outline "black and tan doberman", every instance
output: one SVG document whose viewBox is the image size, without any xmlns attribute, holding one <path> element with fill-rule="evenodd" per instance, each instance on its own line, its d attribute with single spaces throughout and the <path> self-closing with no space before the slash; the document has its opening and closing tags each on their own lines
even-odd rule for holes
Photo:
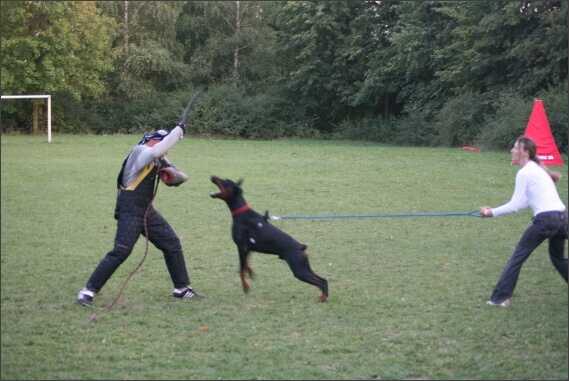
<svg viewBox="0 0 569 381">
<path fill-rule="evenodd" d="M 222 179 L 213 175 L 210 180 L 219 188 L 219 192 L 211 193 L 211 198 L 218 198 L 226 202 L 232 214 L 232 237 L 238 249 L 240 264 L 240 276 L 243 289 L 246 294 L 250 289 L 246 279 L 248 275 L 251 279 L 254 273 L 248 264 L 248 257 L 251 251 L 262 253 L 278 255 L 280 259 L 285 260 L 290 267 L 295 277 L 302 281 L 318 287 L 322 293 L 317 302 L 325 302 L 328 298 L 328 284 L 327 280 L 315 274 L 310 267 L 306 250 L 307 246 L 300 243 L 281 230 L 268 222 L 268 210 L 264 216 L 250 208 L 243 196 L 241 185 L 242 181 L 235 182 L 228 179 Z"/>
</svg>

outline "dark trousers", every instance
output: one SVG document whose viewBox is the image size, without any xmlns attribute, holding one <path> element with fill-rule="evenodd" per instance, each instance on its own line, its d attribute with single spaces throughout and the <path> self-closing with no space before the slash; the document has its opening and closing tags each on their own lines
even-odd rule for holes
<svg viewBox="0 0 569 381">
<path fill-rule="evenodd" d="M 106 254 L 93 273 L 87 283 L 87 288 L 95 292 L 99 291 L 118 268 L 130 255 L 137 241 L 141 235 L 145 237 L 144 210 L 140 211 L 129 212 L 127 208 L 122 208 L 121 212 L 117 215 L 118 219 L 117 228 L 113 249 Z M 190 282 L 180 241 L 178 237 L 170 225 L 162 215 L 151 206 L 146 217 L 148 240 L 157 248 L 163 252 L 167 268 L 175 288 L 181 288 L 189 286 Z"/>
<path fill-rule="evenodd" d="M 568 236 L 568 220 L 567 211 L 561 212 L 553 211 L 540 213 L 532 218 L 533 222 L 525 231 L 515 248 L 498 282 L 495 287 L 491 296 L 491 300 L 495 303 L 500 303 L 507 299 L 511 298 L 517 283 L 522 266 L 530 255 L 544 240 L 548 239 L 549 247 L 548 245 L 550 259 L 555 268 L 567 283 L 568 279 L 568 260 L 565 256 L 565 242 Z"/>
</svg>

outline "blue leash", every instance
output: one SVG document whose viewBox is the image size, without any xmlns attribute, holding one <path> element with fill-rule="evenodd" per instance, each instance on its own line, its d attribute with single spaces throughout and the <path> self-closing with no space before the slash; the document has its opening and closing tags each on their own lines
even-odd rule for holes
<svg viewBox="0 0 569 381">
<path fill-rule="evenodd" d="M 271 220 L 296 219 L 320 219 L 343 218 L 373 218 L 396 217 L 440 217 L 457 216 L 461 216 L 482 217 L 476 214 L 479 210 L 472 210 L 474 211 L 463 213 L 432 213 L 410 214 L 380 214 L 358 215 L 340 215 L 320 216 L 316 215 L 310 216 L 270 216 Z"/>
</svg>

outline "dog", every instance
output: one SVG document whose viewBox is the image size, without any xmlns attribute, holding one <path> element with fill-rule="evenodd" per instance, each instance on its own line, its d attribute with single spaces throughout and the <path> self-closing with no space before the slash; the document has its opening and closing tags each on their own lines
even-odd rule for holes
<svg viewBox="0 0 569 381">
<path fill-rule="evenodd" d="M 238 249 L 240 264 L 240 276 L 244 293 L 249 293 L 249 286 L 245 277 L 253 278 L 254 273 L 248 264 L 248 257 L 251 251 L 268 254 L 274 254 L 287 262 L 295 277 L 302 281 L 315 286 L 322 292 L 317 301 L 324 302 L 328 300 L 328 284 L 327 280 L 315 274 L 310 267 L 306 250 L 307 246 L 300 243 L 278 228 L 269 223 L 268 210 L 262 215 L 250 208 L 243 196 L 243 191 L 241 187 L 242 180 L 235 182 L 229 179 L 221 179 L 216 176 L 212 176 L 210 181 L 219 187 L 219 192 L 211 193 L 210 197 L 224 200 L 232 213 L 232 238 Z"/>
</svg>

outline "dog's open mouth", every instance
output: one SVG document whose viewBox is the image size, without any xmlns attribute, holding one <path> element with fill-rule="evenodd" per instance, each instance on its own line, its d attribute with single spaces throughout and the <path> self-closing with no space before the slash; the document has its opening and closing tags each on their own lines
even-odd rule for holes
<svg viewBox="0 0 569 381">
<path fill-rule="evenodd" d="M 222 198 L 223 200 L 223 195 L 227 192 L 223 186 L 221 179 L 216 176 L 211 176 L 211 182 L 218 186 L 219 190 L 220 189 L 218 192 L 211 192 L 210 195 L 213 198 Z"/>
</svg>

